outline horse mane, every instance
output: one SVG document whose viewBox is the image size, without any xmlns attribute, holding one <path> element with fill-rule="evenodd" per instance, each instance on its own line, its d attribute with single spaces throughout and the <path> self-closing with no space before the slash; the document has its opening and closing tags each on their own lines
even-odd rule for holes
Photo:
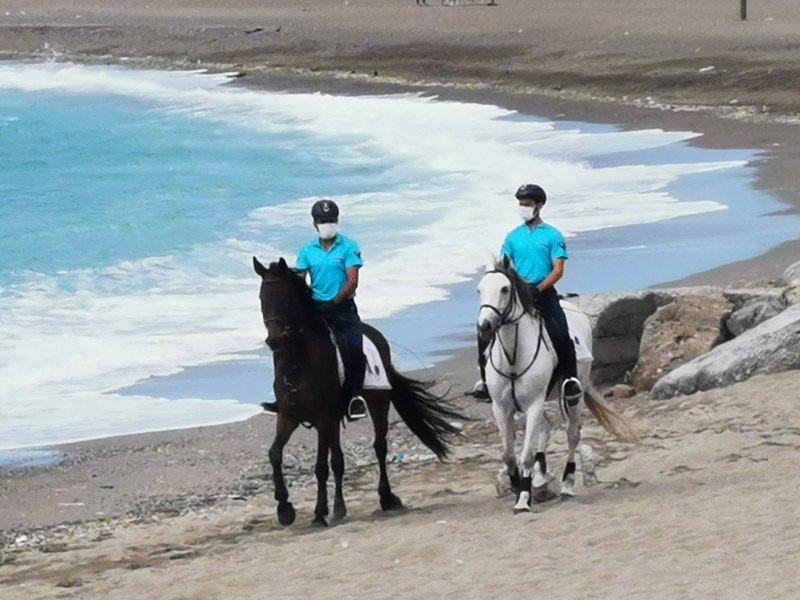
<svg viewBox="0 0 800 600">
<path fill-rule="evenodd" d="M 523 307 L 525 312 L 532 313 L 534 304 L 531 291 L 528 283 L 524 281 L 521 277 L 515 270 L 509 261 L 504 258 L 495 261 L 494 270 L 501 273 L 507 277 L 512 283 Z"/>
<path fill-rule="evenodd" d="M 311 287 L 307 283 L 305 277 L 302 273 L 286 267 L 286 263 L 271 262 L 268 269 L 268 273 L 277 279 L 288 280 L 296 292 L 300 302 L 301 309 L 305 312 L 311 323 L 313 329 L 320 331 L 326 331 L 326 326 L 324 321 L 317 313 Z"/>
</svg>

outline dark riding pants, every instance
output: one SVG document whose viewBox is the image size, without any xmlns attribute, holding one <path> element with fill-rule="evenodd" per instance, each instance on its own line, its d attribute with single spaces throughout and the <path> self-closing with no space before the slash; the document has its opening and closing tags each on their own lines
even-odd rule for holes
<svg viewBox="0 0 800 600">
<path fill-rule="evenodd" d="M 345 380 L 343 386 L 343 396 L 347 400 L 361 393 L 363 387 L 366 361 L 363 351 L 363 338 L 360 319 L 355 302 L 350 299 L 326 311 L 324 317 L 329 325 L 344 338 L 346 348 L 343 352 L 343 358 L 345 373 Z"/>
<path fill-rule="evenodd" d="M 531 286 L 534 299 L 534 304 L 539 311 L 544 321 L 544 325 L 553 344 L 558 358 L 558 369 L 565 378 L 577 377 L 577 364 L 574 343 L 570 335 L 567 320 L 556 291 L 553 287 L 542 293 Z M 491 340 L 482 341 L 479 335 L 478 340 L 478 362 L 482 381 L 485 381 L 485 368 L 486 362 L 485 351 Z"/>
</svg>

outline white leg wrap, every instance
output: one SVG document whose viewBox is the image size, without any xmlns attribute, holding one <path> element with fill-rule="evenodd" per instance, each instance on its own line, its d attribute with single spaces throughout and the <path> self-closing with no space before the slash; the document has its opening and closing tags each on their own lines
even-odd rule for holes
<svg viewBox="0 0 800 600">
<path fill-rule="evenodd" d="M 570 474 L 562 481 L 561 488 L 561 493 L 563 496 L 567 496 L 571 497 L 575 495 L 574 489 L 575 483 L 575 478 L 574 474 Z"/>
<path fill-rule="evenodd" d="M 520 492 L 518 500 L 514 508 L 514 513 L 525 512 L 530 512 L 530 492 L 524 491 Z"/>
</svg>

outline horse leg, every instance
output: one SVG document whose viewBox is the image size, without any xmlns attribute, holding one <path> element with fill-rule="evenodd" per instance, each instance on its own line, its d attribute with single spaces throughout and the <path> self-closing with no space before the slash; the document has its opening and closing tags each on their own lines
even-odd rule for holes
<svg viewBox="0 0 800 600">
<path fill-rule="evenodd" d="M 503 452 L 502 459 L 506 467 L 512 491 L 516 496 L 519 502 L 520 495 L 524 493 L 523 484 L 520 475 L 515 452 L 515 436 L 513 418 L 513 411 L 503 406 L 496 402 L 493 402 L 492 406 L 495 421 L 500 434 Z"/>
<path fill-rule="evenodd" d="M 381 509 L 385 511 L 403 509 L 403 502 L 391 490 L 386 466 L 389 404 L 388 392 L 381 394 L 381 398 L 370 399 L 368 406 L 374 428 L 375 436 L 373 446 L 379 465 L 379 476 L 378 491 Z"/>
<path fill-rule="evenodd" d="M 580 437 L 582 424 L 582 403 L 578 402 L 573 406 L 567 406 L 567 416 L 568 420 L 566 433 L 568 444 L 568 453 L 566 466 L 562 478 L 561 491 L 562 497 L 570 497 L 574 496 L 575 475 L 576 468 L 575 457 L 575 453 L 580 441 Z"/>
<path fill-rule="evenodd" d="M 327 522 L 326 518 L 329 512 L 328 503 L 327 482 L 329 474 L 328 456 L 329 454 L 331 437 L 330 430 L 330 425 L 318 428 L 318 439 L 317 458 L 315 468 L 315 473 L 318 485 L 317 494 L 317 500 L 314 512 L 315 516 L 312 524 L 325 527 L 327 526 Z M 338 428 L 338 422 L 334 421 L 334 426 Z"/>
<path fill-rule="evenodd" d="M 539 464 L 539 459 L 544 459 L 544 454 L 538 451 L 534 457 L 533 449 L 534 437 L 538 443 L 541 438 L 541 423 L 543 416 L 544 398 L 540 397 L 533 401 L 526 411 L 526 425 L 521 460 L 523 467 L 522 489 L 524 490 L 520 495 L 514 508 L 514 512 L 530 511 L 532 488 L 541 487 L 546 481 L 541 474 L 542 465 Z"/>
<path fill-rule="evenodd" d="M 340 432 L 338 425 L 333 432 L 330 449 L 331 459 L 331 465 L 335 481 L 334 514 L 334 519 L 341 520 L 345 518 L 347 514 L 346 506 L 343 495 L 344 456 L 341 445 Z"/>
<path fill-rule="evenodd" d="M 268 456 L 272 467 L 273 473 L 274 496 L 278 503 L 277 513 L 280 524 L 286 526 L 293 523 L 296 515 L 294 507 L 288 500 L 288 490 L 286 486 L 282 470 L 283 449 L 298 425 L 296 421 L 288 418 L 283 414 L 278 414 L 275 438 L 268 452 Z"/>
<path fill-rule="evenodd" d="M 547 485 L 547 474 L 546 451 L 550 435 L 550 423 L 543 409 L 542 404 L 542 410 L 534 424 L 534 438 L 536 442 L 536 452 L 534 456 L 533 467 L 533 488 L 541 488 Z"/>
</svg>

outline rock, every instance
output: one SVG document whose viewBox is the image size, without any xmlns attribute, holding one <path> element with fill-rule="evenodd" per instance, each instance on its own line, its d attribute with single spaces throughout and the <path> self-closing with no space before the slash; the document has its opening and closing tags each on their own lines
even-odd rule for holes
<svg viewBox="0 0 800 600">
<path fill-rule="evenodd" d="M 56 587 L 66 588 L 70 588 L 79 587 L 83 586 L 84 582 L 80 577 L 72 577 L 68 576 L 62 578 L 56 582 Z"/>
<path fill-rule="evenodd" d="M 604 398 L 613 400 L 618 399 L 630 398 L 636 394 L 636 390 L 632 386 L 625 384 L 617 384 L 606 390 L 604 394 L 603 393 Z"/>
<path fill-rule="evenodd" d="M 786 305 L 788 306 L 800 303 L 800 285 L 796 285 L 796 286 L 788 288 L 784 291 L 782 298 Z"/>
<path fill-rule="evenodd" d="M 677 298 L 672 302 L 659 308 L 646 320 L 639 350 L 639 357 L 631 376 L 631 385 L 637 390 L 649 390 L 657 380 L 667 373 L 697 357 L 706 353 L 724 340 L 724 323 L 732 309 L 731 303 L 724 299 L 705 296 L 690 295 Z"/>
<path fill-rule="evenodd" d="M 745 332 L 732 340 L 719 345 L 709 352 L 674 370 L 659 380 L 652 389 L 652 398 L 665 399 L 681 394 L 689 394 L 699 391 L 722 387 L 737 382 L 746 380 L 757 374 L 780 372 L 800 368 L 800 303 L 793 305 L 778 315 Z"/>
<path fill-rule="evenodd" d="M 577 306 L 589 316 L 593 329 L 593 354 L 592 381 L 596 384 L 620 382 L 636 364 L 639 357 L 641 339 L 644 329 L 645 320 L 660 307 L 672 302 L 677 298 L 689 295 L 696 295 L 722 298 L 722 289 L 703 285 L 699 287 L 675 288 L 570 298 L 571 302 Z"/>
<path fill-rule="evenodd" d="M 786 285 L 790 287 L 795 287 L 800 285 L 800 261 L 798 261 L 789 266 L 784 272 L 782 278 Z"/>
<path fill-rule="evenodd" d="M 750 301 L 758 299 L 781 299 L 784 293 L 785 287 L 781 286 L 779 287 L 756 287 L 748 288 L 728 289 L 722 290 L 722 296 L 727 300 L 733 304 L 733 310 L 739 310 Z"/>
<path fill-rule="evenodd" d="M 671 295 L 650 291 L 636 292 L 574 298 L 570 300 L 589 316 L 593 329 L 593 354 L 592 381 L 597 384 L 619 381 L 635 364 L 638 358 L 640 340 L 646 318 L 660 306 L 672 300 Z"/>
<path fill-rule="evenodd" d="M 785 310 L 787 304 L 782 295 L 777 296 L 770 296 L 758 297 L 750 299 L 740 308 L 731 314 L 726 323 L 727 329 L 733 337 L 738 336 L 746 331 L 775 316 Z"/>
</svg>

